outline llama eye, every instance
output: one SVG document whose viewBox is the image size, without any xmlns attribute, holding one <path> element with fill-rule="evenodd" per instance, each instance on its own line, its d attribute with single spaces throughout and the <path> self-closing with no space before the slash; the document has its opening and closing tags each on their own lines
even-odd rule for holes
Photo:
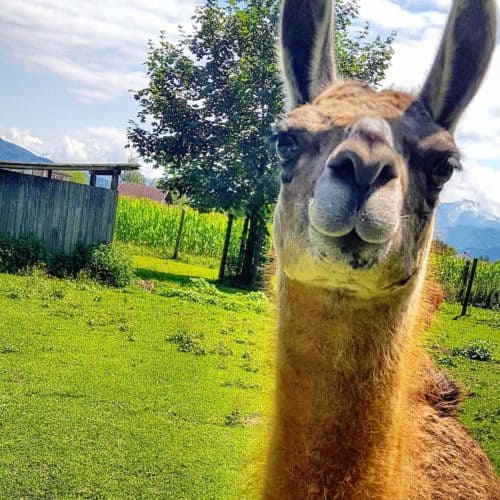
<svg viewBox="0 0 500 500">
<path fill-rule="evenodd" d="M 436 163 L 433 169 L 431 174 L 434 185 L 440 190 L 444 185 L 451 177 L 454 170 L 460 168 L 460 164 L 459 160 L 455 157 L 449 157 Z"/>
<path fill-rule="evenodd" d="M 281 162 L 286 163 L 290 162 L 298 156 L 299 152 L 299 146 L 297 141 L 295 137 L 288 133 L 279 133 L 276 138 L 276 148 L 277 154 Z"/>
</svg>

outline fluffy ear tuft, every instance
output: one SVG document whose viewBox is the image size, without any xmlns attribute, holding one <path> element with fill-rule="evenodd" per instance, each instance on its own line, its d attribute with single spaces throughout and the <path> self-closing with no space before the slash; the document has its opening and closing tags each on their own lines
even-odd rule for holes
<svg viewBox="0 0 500 500">
<path fill-rule="evenodd" d="M 429 75 L 420 94 L 420 99 L 438 125 L 452 131 L 462 113 L 477 91 L 489 65 L 495 44 L 497 18 L 495 0 L 454 0 L 443 37 L 435 60 Z"/>
<path fill-rule="evenodd" d="M 288 84 L 292 108 L 311 101 L 325 88 L 335 81 L 335 68 L 333 46 L 333 9 L 332 0 L 283 0 L 281 11 L 281 50 L 282 64 L 287 84 Z"/>
</svg>

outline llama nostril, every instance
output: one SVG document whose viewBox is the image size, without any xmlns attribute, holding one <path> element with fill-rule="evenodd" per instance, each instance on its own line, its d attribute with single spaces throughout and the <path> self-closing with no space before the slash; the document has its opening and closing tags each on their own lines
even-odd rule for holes
<svg viewBox="0 0 500 500">
<path fill-rule="evenodd" d="M 386 184 L 393 179 L 397 177 L 396 169 L 393 163 L 386 163 L 382 168 L 379 174 L 374 183 L 380 186 L 382 186 Z"/>
<path fill-rule="evenodd" d="M 381 187 L 398 176 L 396 166 L 391 155 L 385 154 L 377 154 L 375 158 L 370 158 L 364 159 L 355 151 L 351 148 L 341 151 L 328 161 L 327 165 L 333 177 L 346 183 L 357 186 L 359 190 L 364 191 L 368 189 L 372 186 Z"/>
<path fill-rule="evenodd" d="M 333 175 L 339 179 L 343 180 L 347 182 L 351 183 L 355 182 L 355 167 L 354 160 L 351 156 L 345 155 L 340 155 L 332 160 L 328 165 Z"/>
</svg>

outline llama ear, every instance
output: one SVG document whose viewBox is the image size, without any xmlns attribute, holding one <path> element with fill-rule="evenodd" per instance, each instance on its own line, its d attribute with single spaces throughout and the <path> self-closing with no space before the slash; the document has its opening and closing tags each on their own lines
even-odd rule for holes
<svg viewBox="0 0 500 500">
<path fill-rule="evenodd" d="M 320 92 L 336 79 L 333 46 L 333 9 L 332 0 L 283 0 L 281 12 L 281 31 L 280 35 L 282 64 L 289 91 L 292 108 L 304 103 L 311 102 Z"/>
<path fill-rule="evenodd" d="M 420 100 L 426 107 L 437 124 L 449 130 L 453 131 L 460 116 L 475 94 L 487 70 L 495 44 L 496 30 L 496 11 L 495 0 L 454 0 L 453 4 L 434 64 L 420 94 Z"/>
</svg>

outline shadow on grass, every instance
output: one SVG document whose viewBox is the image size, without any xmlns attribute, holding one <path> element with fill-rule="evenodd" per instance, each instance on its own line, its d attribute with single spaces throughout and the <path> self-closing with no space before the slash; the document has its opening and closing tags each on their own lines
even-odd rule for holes
<svg viewBox="0 0 500 500">
<path fill-rule="evenodd" d="M 184 285 L 189 285 L 192 279 L 198 277 L 194 275 L 177 274 L 143 268 L 136 268 L 135 273 L 138 277 L 147 280 L 153 280 L 164 283 L 165 282 L 169 282 Z M 230 295 L 237 294 L 241 294 L 245 295 L 251 292 L 251 290 L 239 288 L 229 285 L 226 283 L 221 284 L 216 280 L 204 279 L 208 282 L 216 286 L 216 288 L 221 292 Z"/>
<path fill-rule="evenodd" d="M 135 272 L 138 277 L 143 279 L 150 280 L 154 280 L 162 282 L 173 282 L 181 284 L 189 284 L 190 280 L 196 277 L 192 275 L 176 274 L 148 269 L 144 268 L 136 268 Z M 207 280 L 211 282 L 211 280 Z"/>
</svg>

